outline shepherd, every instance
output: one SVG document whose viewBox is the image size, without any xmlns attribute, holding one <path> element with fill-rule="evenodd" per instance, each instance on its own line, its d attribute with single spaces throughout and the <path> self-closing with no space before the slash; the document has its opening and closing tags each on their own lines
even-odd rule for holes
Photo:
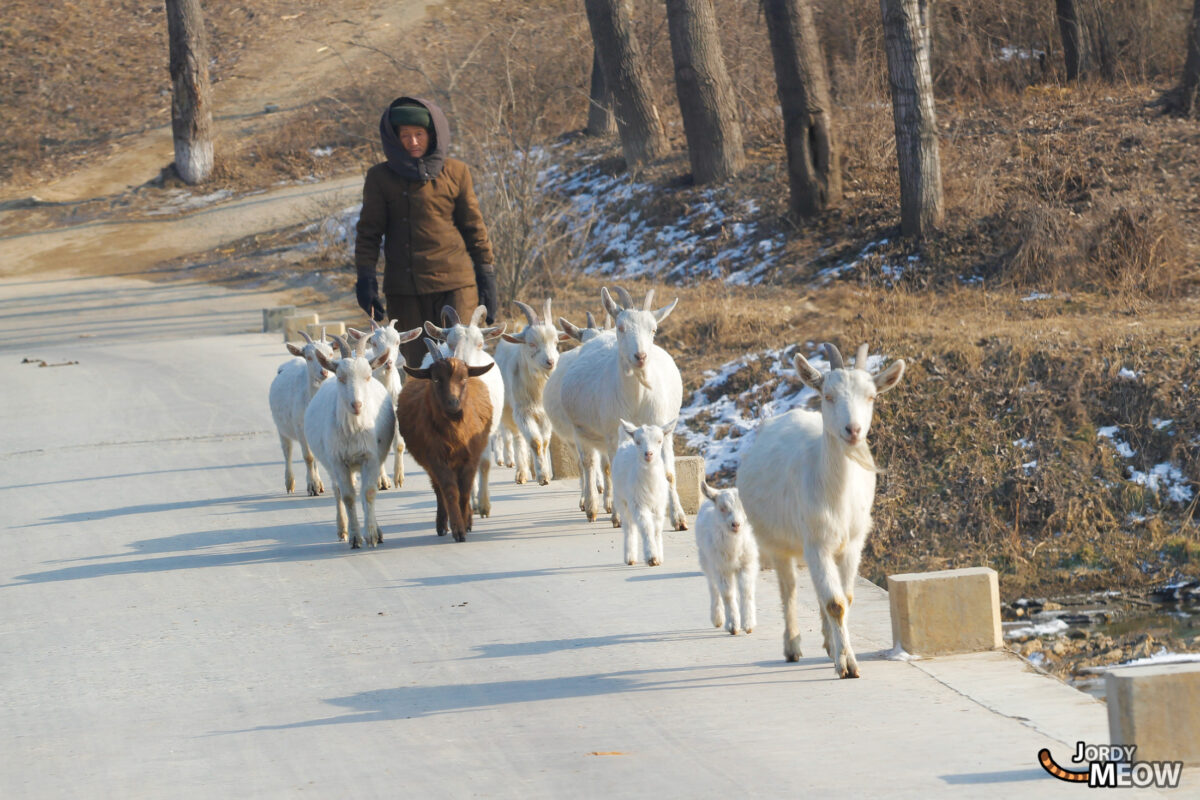
<svg viewBox="0 0 1200 800">
<path fill-rule="evenodd" d="M 452 307 L 461 319 L 468 319 L 480 303 L 487 308 L 487 324 L 494 322 L 498 299 L 496 272 L 491 242 L 474 191 L 470 170 L 464 162 L 449 157 L 450 131 L 446 116 L 436 104 L 426 99 L 404 96 L 394 100 L 380 118 L 380 136 L 386 160 L 370 168 L 365 175 L 362 210 L 355 233 L 356 299 L 365 312 L 377 322 L 395 318 L 401 331 L 423 326 L 426 321 L 440 324 L 443 308 Z M 406 363 L 418 365 L 425 351 L 419 339 L 401 347 Z M 383 293 L 387 307 L 381 302 L 376 268 L 382 242 L 385 260 Z"/>
</svg>

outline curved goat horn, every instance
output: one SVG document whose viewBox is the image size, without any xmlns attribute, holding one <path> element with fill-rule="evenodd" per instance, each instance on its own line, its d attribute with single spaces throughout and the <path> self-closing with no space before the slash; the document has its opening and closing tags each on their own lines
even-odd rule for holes
<svg viewBox="0 0 1200 800">
<path fill-rule="evenodd" d="M 440 347 L 433 339 L 426 337 L 424 341 L 428 351 L 434 361 L 443 360 L 444 356 Z"/>
<path fill-rule="evenodd" d="M 487 307 L 484 305 L 477 306 L 472 315 L 470 324 L 480 328 L 483 325 L 486 319 Z"/>
<path fill-rule="evenodd" d="M 532 307 L 520 301 L 514 301 L 514 302 L 526 316 L 530 325 L 539 325 L 539 320 L 537 314 Z"/>
<path fill-rule="evenodd" d="M 347 358 L 351 356 L 353 352 L 344 336 L 338 335 L 334 335 L 331 340 L 336 343 L 339 353 L 342 358 Z"/>
<path fill-rule="evenodd" d="M 619 286 L 614 288 L 618 298 L 618 300 L 624 309 L 634 308 L 636 305 L 630 293 L 622 287 Z"/>
<path fill-rule="evenodd" d="M 843 358 L 838 349 L 834 344 L 827 342 L 822 345 L 825 351 L 827 361 L 829 362 L 831 369 L 840 369 L 844 368 Z"/>
<path fill-rule="evenodd" d="M 550 325 L 553 318 L 551 311 L 551 298 L 547 297 L 544 304 L 544 310 L 543 319 Z"/>
<path fill-rule="evenodd" d="M 460 324 L 460 319 L 455 308 L 453 306 L 447 305 L 442 308 L 441 314 L 443 325 L 443 327 L 452 327 Z"/>
<path fill-rule="evenodd" d="M 859 347 L 856 353 L 854 365 L 856 369 L 866 370 L 869 350 L 867 343 L 863 343 Z"/>
<path fill-rule="evenodd" d="M 308 334 L 305 330 L 301 330 L 297 332 L 305 339 L 306 343 L 310 344 L 314 343 L 312 338 Z"/>
<path fill-rule="evenodd" d="M 643 310 L 651 310 L 654 297 L 655 291 L 652 287 L 647 293 L 644 302 L 643 306 Z"/>
<path fill-rule="evenodd" d="M 586 328 L 596 328 L 596 323 L 595 318 L 592 312 L 588 311 L 586 314 Z"/>
</svg>

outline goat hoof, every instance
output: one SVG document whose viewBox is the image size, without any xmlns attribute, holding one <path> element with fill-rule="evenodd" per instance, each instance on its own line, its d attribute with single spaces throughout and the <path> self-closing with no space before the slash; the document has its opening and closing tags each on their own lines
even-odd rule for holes
<svg viewBox="0 0 1200 800">
<path fill-rule="evenodd" d="M 348 537 L 347 532 L 343 531 L 338 531 L 338 540 L 344 542 L 348 541 Z"/>
<path fill-rule="evenodd" d="M 590 523 L 595 522 L 596 518 L 596 513 L 587 513 L 586 516 L 588 522 Z"/>
<path fill-rule="evenodd" d="M 857 665 L 837 669 L 837 672 L 840 679 L 855 679 L 860 677 Z"/>
<path fill-rule="evenodd" d="M 688 525 L 686 520 L 681 520 L 675 523 L 675 531 L 684 531 L 689 529 Z"/>
<path fill-rule="evenodd" d="M 637 564 L 637 563 L 636 559 L 626 559 L 625 563 L 627 564 L 625 565 L 633 566 Z"/>
<path fill-rule="evenodd" d="M 447 531 L 445 530 L 439 529 L 436 534 L 440 537 L 447 535 Z"/>
<path fill-rule="evenodd" d="M 648 566 L 654 567 L 662 565 L 661 559 L 656 557 L 652 557 L 647 561 Z"/>
<path fill-rule="evenodd" d="M 799 653 L 785 653 L 785 659 L 787 662 L 794 663 L 799 661 L 801 654 Z"/>
<path fill-rule="evenodd" d="M 738 634 L 738 630 L 735 628 L 728 631 L 731 635 L 735 636 Z"/>
<path fill-rule="evenodd" d="M 744 628 L 743 629 L 744 633 L 748 634 L 752 633 L 753 629 L 753 627 L 746 627 Z"/>
<path fill-rule="evenodd" d="M 454 532 L 453 536 L 456 542 L 465 542 L 467 537 L 465 531 L 463 532 Z"/>
</svg>

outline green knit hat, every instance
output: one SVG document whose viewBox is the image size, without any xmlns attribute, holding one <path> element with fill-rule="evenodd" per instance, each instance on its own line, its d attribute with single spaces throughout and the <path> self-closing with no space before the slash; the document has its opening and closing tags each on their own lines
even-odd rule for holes
<svg viewBox="0 0 1200 800">
<path fill-rule="evenodd" d="M 408 125 L 424 127 L 428 130 L 432 130 L 433 125 L 430 113 L 426 108 L 418 105 L 398 105 L 389 109 L 389 120 L 392 126 Z"/>
</svg>

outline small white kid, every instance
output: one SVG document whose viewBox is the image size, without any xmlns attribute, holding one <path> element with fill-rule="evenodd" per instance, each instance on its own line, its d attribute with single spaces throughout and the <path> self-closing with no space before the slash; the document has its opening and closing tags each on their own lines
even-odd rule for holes
<svg viewBox="0 0 1200 800">
<path fill-rule="evenodd" d="M 717 490 L 702 482 L 701 487 L 708 500 L 701 507 L 695 521 L 695 532 L 700 563 L 709 585 L 711 606 L 711 620 L 714 627 L 724 627 L 734 636 L 741 630 L 749 634 L 756 625 L 755 589 L 760 566 L 757 544 L 736 488 Z"/>
<path fill-rule="evenodd" d="M 663 427 L 652 425 L 636 426 L 621 418 L 619 435 L 620 441 L 611 465 L 612 485 L 616 510 L 620 517 L 625 534 L 625 564 L 636 565 L 638 540 L 642 540 L 648 566 L 660 566 L 663 562 L 663 532 L 670 489 L 668 484 L 663 457 L 664 438 L 673 434 L 676 420 Z"/>
</svg>

